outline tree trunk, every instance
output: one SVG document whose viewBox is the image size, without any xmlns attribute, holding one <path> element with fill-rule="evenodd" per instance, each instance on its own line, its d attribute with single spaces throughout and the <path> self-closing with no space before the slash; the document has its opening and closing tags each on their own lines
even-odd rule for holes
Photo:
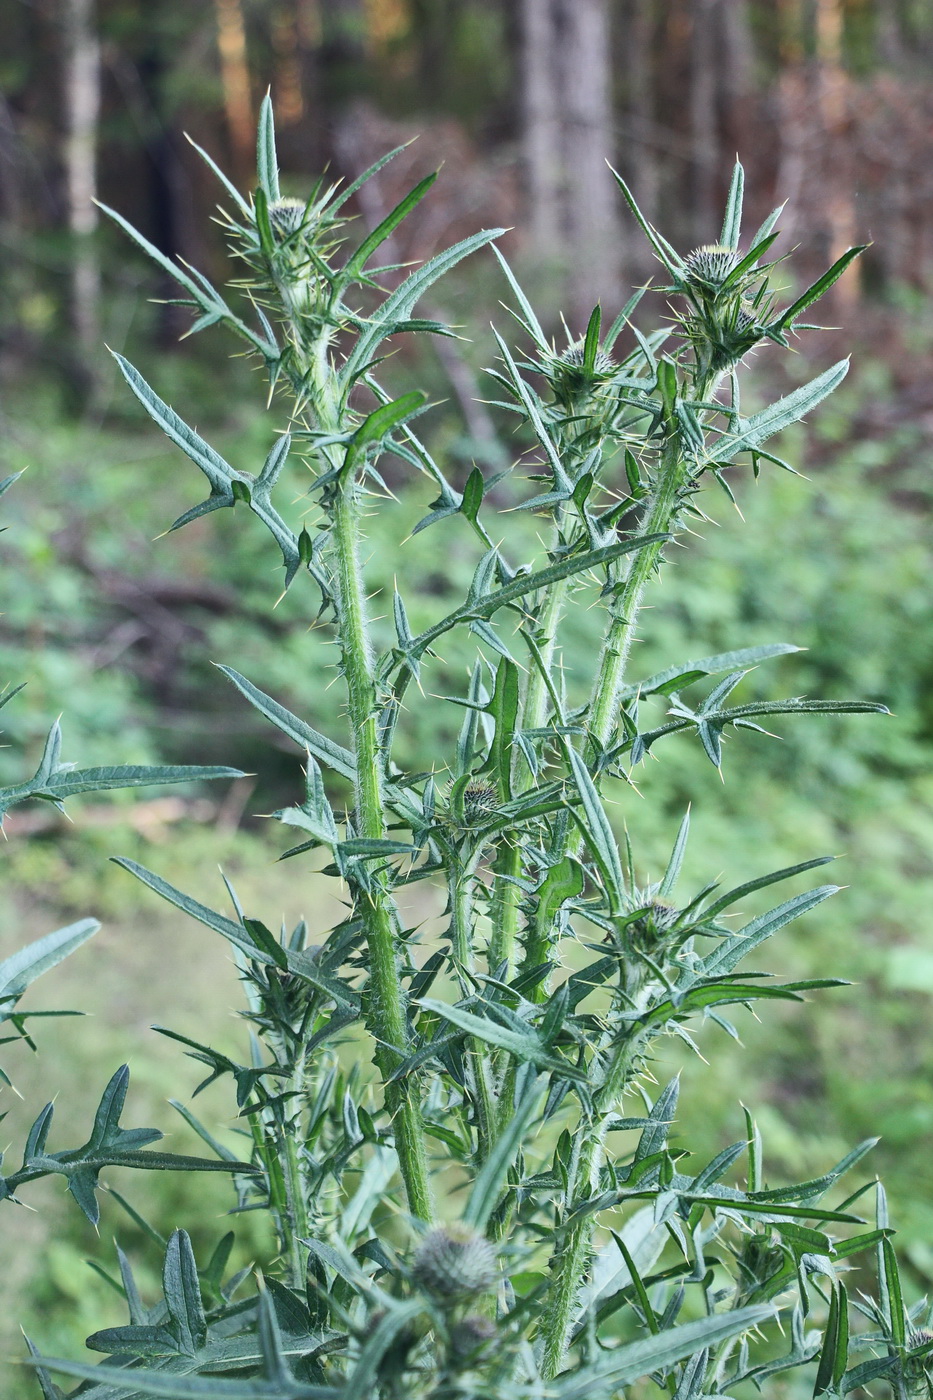
<svg viewBox="0 0 933 1400">
<path fill-rule="evenodd" d="M 900 17 L 896 0 L 877 0 L 877 50 L 882 63 L 893 69 L 903 71 L 906 57 Z"/>
<path fill-rule="evenodd" d="M 848 79 L 842 59 L 843 21 L 843 0 L 816 0 L 816 87 L 823 153 L 847 150 L 848 98 Z M 830 157 L 825 170 L 826 210 L 830 260 L 834 261 L 856 241 L 856 218 L 853 187 L 847 170 Z M 857 270 L 852 267 L 836 284 L 832 294 L 839 305 L 850 307 L 858 298 Z"/>
<path fill-rule="evenodd" d="M 806 35 L 802 0 L 778 0 L 780 28 L 780 56 L 781 68 L 777 82 L 777 127 L 780 145 L 776 182 L 777 198 L 785 202 L 785 210 L 781 223 L 784 235 L 789 239 L 794 235 L 799 225 L 800 206 L 806 177 L 813 124 L 809 86 L 806 81 L 804 59 Z"/>
<path fill-rule="evenodd" d="M 618 190 L 608 165 L 614 158 L 614 124 L 611 85 L 611 53 L 608 0 L 558 0 L 559 63 L 564 177 L 564 233 L 571 260 L 568 290 L 571 328 L 581 335 L 596 301 L 602 299 L 612 306 L 619 296 L 619 250 Z"/>
<path fill-rule="evenodd" d="M 272 91 L 277 126 L 280 130 L 302 122 L 305 112 L 302 65 L 301 25 L 297 8 L 294 3 L 279 3 L 271 14 L 270 37 L 275 58 Z"/>
<path fill-rule="evenodd" d="M 93 0 L 67 0 L 64 13 L 65 52 L 64 71 L 66 134 L 64 157 L 69 231 L 72 236 L 71 280 L 71 316 L 76 344 L 75 373 L 82 390 L 92 390 L 99 336 L 100 271 L 94 236 L 98 221 L 96 205 L 96 154 L 100 96 L 100 46 L 94 24 Z"/>
<path fill-rule="evenodd" d="M 691 11 L 692 31 L 690 85 L 690 120 L 693 151 L 692 172 L 693 207 L 691 220 L 695 243 L 712 243 L 717 238 L 716 217 L 718 164 L 717 79 L 719 47 L 717 29 L 720 8 L 719 0 L 692 0 Z"/>
<path fill-rule="evenodd" d="M 252 103 L 244 13 L 240 0 L 215 0 L 217 35 L 224 108 L 231 146 L 232 163 L 237 178 L 244 183 L 252 179 L 255 129 Z"/>
<path fill-rule="evenodd" d="M 522 0 L 521 61 L 523 148 L 532 242 L 537 256 L 565 270 L 563 293 L 568 303 L 568 319 L 575 334 L 581 334 L 595 302 L 601 298 L 612 305 L 619 291 L 619 249 L 618 193 L 607 163 L 612 157 L 614 141 L 608 0 Z"/>
<path fill-rule="evenodd" d="M 555 55 L 555 34 L 551 0 L 521 0 L 521 116 L 525 178 L 531 238 L 537 255 L 549 261 L 556 256 L 559 240 L 560 172 L 561 157 L 559 107 Z"/>
<path fill-rule="evenodd" d="M 654 68 L 654 39 L 655 17 L 653 0 L 628 0 L 622 31 L 622 54 L 626 77 L 627 107 L 623 123 L 628 151 L 628 182 L 641 211 L 650 222 L 656 221 L 658 212 L 660 164 L 655 142 L 656 130 Z M 627 245 L 635 250 L 633 271 L 637 277 L 648 274 L 655 268 L 644 240 L 626 239 Z"/>
</svg>

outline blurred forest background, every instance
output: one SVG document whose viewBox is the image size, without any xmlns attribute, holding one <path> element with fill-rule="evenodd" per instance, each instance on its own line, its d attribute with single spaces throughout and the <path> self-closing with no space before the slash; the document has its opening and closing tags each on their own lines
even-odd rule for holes
<svg viewBox="0 0 933 1400">
<path fill-rule="evenodd" d="M 167 254 L 223 277 L 223 235 L 210 220 L 218 193 L 186 133 L 249 189 L 257 103 L 271 85 L 288 193 L 306 194 L 318 173 L 351 178 L 385 150 L 418 136 L 355 205 L 356 228 L 372 227 L 418 177 L 443 164 L 439 183 L 393 251 L 398 262 L 420 258 L 485 224 L 512 226 L 504 246 L 553 332 L 579 334 L 597 297 L 609 314 L 655 268 L 605 165 L 619 168 L 652 221 L 682 250 L 713 240 L 735 151 L 749 169 L 751 218 L 786 199 L 781 251 L 797 250 L 787 280 L 819 270 L 854 241 L 872 245 L 832 293 L 834 331 L 813 336 L 779 368 L 763 350 L 752 369 L 765 392 L 782 391 L 853 348 L 853 374 L 785 449 L 807 480 L 772 473 L 737 483 L 744 523 L 724 498 L 711 505 L 719 524 L 680 558 L 658 595 L 638 661 L 646 673 L 677 660 L 776 639 L 809 648 L 754 679 L 760 691 L 885 700 L 897 718 L 805 720 L 783 726 L 783 741 L 735 739 L 724 784 L 686 740 L 644 775 L 644 800 L 620 804 L 645 872 L 657 872 L 687 802 L 696 804 L 690 878 L 739 880 L 818 853 L 844 852 L 837 879 L 852 887 L 770 954 L 796 977 L 841 971 L 858 985 L 745 1027 L 747 1047 L 709 1041 L 712 1068 L 686 1066 L 683 1121 L 699 1147 L 717 1148 L 741 1135 L 738 1096 L 753 1106 L 771 1143 L 770 1174 L 818 1172 L 861 1136 L 882 1133 L 875 1167 L 888 1179 L 918 1288 L 933 1283 L 933 609 L 933 320 L 933 3 L 929 0 L 187 0 L 0 0 L 0 474 L 31 468 L 4 501 L 0 667 L 4 683 L 29 682 L 7 711 L 0 774 L 10 782 L 36 757 L 49 722 L 62 711 L 68 759 L 227 762 L 260 774 L 228 790 L 74 806 L 69 824 L 47 809 L 20 809 L 7 823 L 1 952 L 72 917 L 98 914 L 105 931 L 34 994 L 31 1005 L 79 1005 L 95 1019 L 46 1024 L 38 1060 L 20 1047 L 8 1055 L 30 1110 L 61 1089 L 59 1115 L 80 1134 L 106 1077 L 130 1055 L 134 1120 L 172 1128 L 166 1096 L 190 1097 L 197 1073 L 149 1023 L 237 1046 L 236 987 L 224 950 L 105 862 L 108 854 L 132 855 L 213 904 L 220 861 L 257 917 L 319 917 L 322 882 L 296 862 L 281 867 L 260 814 L 295 798 L 300 764 L 208 664 L 229 661 L 324 731 L 340 732 L 331 656 L 297 587 L 274 612 L 279 580 L 249 522 L 212 514 L 172 539 L 152 539 L 192 502 L 193 472 L 117 387 L 102 343 L 129 354 L 163 395 L 243 467 L 260 462 L 272 435 L 251 372 L 213 332 L 179 343 L 189 318 L 92 201 L 114 205 Z M 503 280 L 486 255 L 464 265 L 428 309 L 461 324 L 465 339 L 403 346 L 387 371 L 399 385 L 423 384 L 439 403 L 429 418 L 432 445 L 461 485 L 474 462 L 496 472 L 521 451 L 485 398 L 490 318 L 506 330 Z M 83 1262 L 95 1241 L 52 1183 L 39 1218 L 6 1208 L 2 1226 L 20 1246 L 43 1244 L 50 1268 L 36 1281 L 24 1247 L 10 1252 L 0 1352 L 14 1354 L 19 1320 L 50 1350 L 73 1349 L 120 1308 L 115 1293 Z M 399 502 L 372 520 L 374 580 L 405 579 L 416 629 L 464 590 L 475 560 L 462 531 L 437 527 L 417 556 L 398 544 L 428 497 L 400 471 L 390 480 Z M 165 1231 L 226 1204 L 222 1186 L 173 1178 L 115 1183 Z M 103 1228 L 144 1255 L 147 1240 L 113 1205 Z M 438 753 L 454 721 L 439 705 L 418 745 Z M 220 1126 L 230 1117 L 224 1090 L 207 1093 L 201 1113 Z"/>
</svg>

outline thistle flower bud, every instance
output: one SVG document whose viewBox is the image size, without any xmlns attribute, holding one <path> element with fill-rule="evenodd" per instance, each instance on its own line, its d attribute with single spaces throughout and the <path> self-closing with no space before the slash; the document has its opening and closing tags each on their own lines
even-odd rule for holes
<svg viewBox="0 0 933 1400">
<path fill-rule="evenodd" d="M 784 1255 L 780 1245 L 774 1242 L 769 1234 L 760 1233 L 753 1235 L 746 1241 L 740 1259 L 742 1268 L 755 1283 L 763 1283 L 775 1275 L 783 1265 Z"/>
<path fill-rule="evenodd" d="M 664 937 L 675 926 L 681 911 L 666 901 L 655 898 L 648 902 L 644 914 L 628 926 L 633 941 L 642 949 L 649 951 L 663 941 Z"/>
<path fill-rule="evenodd" d="M 560 401 L 575 397 L 611 377 L 615 369 L 615 363 L 610 355 L 601 349 L 597 349 L 592 368 L 588 370 L 585 366 L 585 347 L 582 341 L 569 347 L 552 361 L 546 376 L 553 392 Z"/>
<path fill-rule="evenodd" d="M 274 234 L 283 242 L 303 228 L 306 217 L 306 206 L 304 201 L 293 198 L 284 198 L 268 204 L 269 221 Z"/>
<path fill-rule="evenodd" d="M 468 784 L 463 793 L 463 810 L 466 823 L 471 826 L 485 819 L 495 812 L 498 805 L 498 792 L 494 785 L 482 779 L 475 779 Z"/>
<path fill-rule="evenodd" d="M 907 1357 L 903 1365 L 904 1379 L 908 1392 L 912 1394 L 929 1394 L 928 1376 L 929 1368 L 933 1366 L 933 1354 L 924 1357 L 914 1358 Z M 927 1345 L 933 1342 L 933 1331 L 927 1328 L 909 1328 L 905 1339 L 908 1350 L 914 1350 Z"/>
<path fill-rule="evenodd" d="M 584 366 L 585 360 L 585 348 L 583 344 L 578 342 L 567 349 L 559 358 L 558 363 L 571 369 Z M 597 349 L 594 359 L 593 372 L 595 376 L 603 376 L 612 372 L 614 366 L 614 362 L 611 356 L 601 349 Z"/>
<path fill-rule="evenodd" d="M 686 277 L 688 282 L 701 288 L 716 290 L 722 285 L 738 262 L 738 254 L 736 250 L 717 244 L 709 244 L 700 247 L 689 254 L 685 261 Z"/>
<path fill-rule="evenodd" d="M 415 1253 L 412 1268 L 413 1277 L 422 1288 L 440 1302 L 452 1303 L 464 1300 L 486 1291 L 493 1286 L 497 1277 L 495 1252 L 487 1239 L 467 1224 L 455 1222 L 434 1228 L 424 1237 Z"/>
<path fill-rule="evenodd" d="M 484 1316 L 471 1314 L 455 1324 L 450 1331 L 450 1349 L 453 1356 L 458 1360 L 472 1359 L 479 1360 L 487 1349 L 489 1344 L 497 1335 L 497 1328 L 492 1320 Z"/>
</svg>

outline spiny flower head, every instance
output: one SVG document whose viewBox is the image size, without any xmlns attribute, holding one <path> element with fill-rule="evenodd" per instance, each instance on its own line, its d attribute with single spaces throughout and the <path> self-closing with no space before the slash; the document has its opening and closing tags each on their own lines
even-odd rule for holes
<svg viewBox="0 0 933 1400">
<path fill-rule="evenodd" d="M 301 230 L 307 221 L 308 207 L 303 200 L 292 198 L 283 198 L 272 202 L 268 206 L 269 221 L 273 231 L 283 241 Z"/>
<path fill-rule="evenodd" d="M 415 1281 L 438 1301 L 451 1303 L 466 1300 L 491 1288 L 497 1279 L 496 1257 L 493 1247 L 487 1239 L 466 1223 L 455 1222 L 436 1227 L 426 1234 L 415 1253 L 411 1270 Z"/>
<path fill-rule="evenodd" d="M 562 402 L 571 401 L 605 383 L 612 378 L 616 368 L 615 362 L 605 350 L 597 349 L 591 366 L 587 366 L 585 345 L 582 340 L 571 345 L 565 350 L 551 359 L 544 370 L 545 376 L 556 398 Z"/>
<path fill-rule="evenodd" d="M 476 778 L 467 785 L 463 794 L 463 807 L 464 817 L 468 825 L 472 825 L 490 816 L 496 809 L 499 801 L 497 788 L 491 783 L 481 778 Z"/>
<path fill-rule="evenodd" d="M 627 931 L 632 940 L 646 952 L 660 945 L 677 922 L 681 911 L 663 899 L 653 897 L 645 901 L 644 913 L 627 925 Z"/>
<path fill-rule="evenodd" d="M 700 247 L 689 254 L 685 260 L 686 280 L 692 284 L 702 289 L 718 290 L 738 263 L 739 258 L 737 250 L 718 244 L 708 244 Z"/>
<path fill-rule="evenodd" d="M 933 1354 L 921 1357 L 908 1357 L 904 1362 L 904 1379 L 908 1393 L 919 1394 L 929 1393 L 929 1369 L 933 1364 Z M 933 1341 L 933 1332 L 928 1328 L 911 1328 L 907 1330 L 906 1345 L 908 1350 L 912 1351 L 928 1345 Z"/>
</svg>

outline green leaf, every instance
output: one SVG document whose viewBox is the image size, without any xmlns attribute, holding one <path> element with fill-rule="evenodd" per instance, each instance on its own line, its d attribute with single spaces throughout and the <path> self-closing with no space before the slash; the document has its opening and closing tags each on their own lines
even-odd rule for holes
<svg viewBox="0 0 933 1400">
<path fill-rule="evenodd" d="M 237 189 L 215 162 L 211 156 L 185 132 L 185 138 L 193 148 L 201 157 L 212 171 L 230 196 L 238 206 L 241 212 L 250 217 L 251 213 L 250 206 Z"/>
<path fill-rule="evenodd" d="M 793 329 L 793 322 L 800 314 L 819 299 L 838 279 L 868 245 L 859 245 L 849 249 L 814 283 L 788 308 L 784 311 L 778 320 L 771 325 L 768 329 L 782 331 L 788 328 Z"/>
<path fill-rule="evenodd" d="M 6 493 L 12 486 L 23 474 L 24 469 L 8 475 L 0 481 L 0 496 Z M 16 687 L 17 690 L 23 687 Z"/>
<path fill-rule="evenodd" d="M 837 1241 L 834 1243 L 833 1258 L 847 1258 L 883 1241 L 892 1231 L 873 1230 L 846 1240 Z"/>
<path fill-rule="evenodd" d="M 178 890 L 158 875 L 128 858 L 112 857 L 112 861 L 126 870 L 167 901 L 201 923 L 219 933 L 249 958 L 268 965 L 274 965 L 274 959 L 259 949 L 240 923 L 234 922 Z"/>
<path fill-rule="evenodd" d="M 539 346 L 543 347 L 547 346 L 547 339 L 532 306 L 514 275 L 508 263 L 497 247 L 493 246 L 493 252 L 499 263 L 507 279 L 524 317 L 527 328 Z"/>
<path fill-rule="evenodd" d="M 740 162 L 736 161 L 732 175 L 720 239 L 721 246 L 736 250 L 740 239 L 744 188 L 744 170 Z"/>
<path fill-rule="evenodd" d="M 679 1097 L 680 1079 L 678 1074 L 665 1087 L 652 1106 L 649 1116 L 649 1124 L 641 1134 L 634 1158 L 635 1163 L 641 1162 L 661 1152 L 666 1148 L 672 1125 L 674 1121 Z"/>
<path fill-rule="evenodd" d="M 393 159 L 410 145 L 410 141 L 396 147 L 376 160 L 361 174 L 332 199 L 329 207 L 331 213 L 335 213 L 344 204 L 371 178 Z"/>
<path fill-rule="evenodd" d="M 286 586 L 291 582 L 301 563 L 297 537 L 271 504 L 270 493 L 287 449 L 288 434 L 279 439 L 259 478 L 237 472 L 162 400 L 128 361 L 114 353 L 122 374 L 142 406 L 162 430 L 201 470 L 207 478 L 211 489 L 209 498 L 179 516 L 170 528 L 174 530 L 217 509 L 233 507 L 238 499 L 243 500 L 270 532 L 281 550 L 286 571 Z"/>
<path fill-rule="evenodd" d="M 811 859 L 752 880 L 724 894 L 703 910 L 702 916 L 704 921 L 713 919 L 726 908 L 758 890 L 794 877 L 809 870 L 832 862 L 835 858 L 830 855 Z"/>
<path fill-rule="evenodd" d="M 412 645 L 412 653 L 419 656 L 442 635 L 461 623 L 468 623 L 477 618 L 487 619 L 502 607 L 512 604 L 528 594 L 550 586 L 554 583 L 590 569 L 604 567 L 625 554 L 662 542 L 670 536 L 658 534 L 620 542 L 581 554 L 569 556 L 530 574 L 520 575 L 501 588 L 469 601 L 417 637 Z"/>
<path fill-rule="evenodd" d="M 276 202 L 281 198 L 280 193 L 274 124 L 274 117 L 270 93 L 267 92 L 261 104 L 257 133 L 256 165 L 259 184 L 269 202 Z"/>
<path fill-rule="evenodd" d="M 131 1397 L 137 1394 L 158 1396 L 166 1400 L 346 1400 L 346 1389 L 317 1386 L 291 1381 L 286 1384 L 278 1381 L 186 1376 L 133 1367 Z M 117 1388 L 122 1396 L 127 1394 L 128 1373 L 124 1367 L 111 1365 L 94 1365 L 56 1358 L 38 1357 L 27 1363 L 88 1381 Z"/>
<path fill-rule="evenodd" d="M 400 202 L 364 241 L 352 256 L 343 270 L 343 275 L 348 281 L 356 280 L 370 258 L 374 253 L 426 194 L 437 178 L 437 172 L 433 172 L 420 181 Z"/>
<path fill-rule="evenodd" d="M 602 875 L 611 915 L 621 914 L 625 908 L 625 883 L 617 844 L 601 800 L 584 761 L 566 738 L 564 746 L 573 779 L 581 798 L 581 808 L 573 807 L 571 811 Z"/>
<path fill-rule="evenodd" d="M 196 306 L 204 312 L 211 322 L 222 321 L 239 335 L 248 341 L 268 359 L 273 360 L 278 354 L 278 348 L 271 338 L 265 339 L 256 333 L 233 313 L 218 293 L 200 273 L 195 273 L 197 281 L 174 263 L 152 244 L 116 211 L 97 200 L 99 208 L 131 238 L 146 255 L 190 294 Z"/>
<path fill-rule="evenodd" d="M 355 781 L 356 772 L 354 756 L 350 751 L 319 733 L 271 698 L 231 667 L 219 665 L 218 669 L 227 676 L 251 704 L 280 730 L 319 761 L 326 764 L 351 782 Z"/>
<path fill-rule="evenodd" d="M 348 447 L 345 462 L 347 472 L 351 471 L 363 461 L 368 448 L 382 441 L 387 434 L 419 410 L 425 402 L 425 395 L 420 391 L 412 391 L 397 400 L 382 404 L 369 415 L 355 432 Z"/>
<path fill-rule="evenodd" d="M 41 760 L 33 777 L 25 782 L 14 786 L 0 789 L 0 821 L 12 805 L 30 799 L 48 800 L 59 806 L 67 797 L 90 792 L 243 776 L 240 770 L 225 767 L 124 765 L 74 770 L 73 764 L 60 762 L 62 732 L 57 721 L 49 731 Z"/>
<path fill-rule="evenodd" d="M 530 1063 L 547 1072 L 579 1082 L 586 1082 L 587 1075 L 566 1061 L 550 1055 L 530 1026 L 524 1034 L 506 1028 L 486 1017 L 478 1016 L 460 1007 L 425 998 L 419 1003 L 423 1008 L 436 1014 L 467 1033 L 479 1038 L 480 1042 L 493 1045 L 508 1052 L 521 1063 Z"/>
<path fill-rule="evenodd" d="M 744 451 L 753 451 L 769 438 L 797 422 L 831 393 L 847 375 L 850 360 L 843 359 L 809 382 L 750 418 L 739 420 L 735 431 L 720 438 L 712 450 L 712 455 L 717 462 L 727 462 Z"/>
<path fill-rule="evenodd" d="M 69 1191 L 92 1225 L 99 1222 L 99 1207 L 96 1195 L 100 1170 L 113 1166 L 147 1170 L 220 1171 L 253 1174 L 258 1169 L 247 1163 L 231 1163 L 157 1152 L 139 1150 L 164 1136 L 158 1129 L 124 1129 L 119 1124 L 129 1081 L 129 1068 L 125 1064 L 112 1077 L 103 1093 L 88 1141 L 79 1148 L 51 1154 L 44 1149 L 52 1115 L 50 1106 L 33 1125 L 27 1146 L 30 1154 L 24 1158 L 23 1168 L 2 1182 L 6 1197 L 12 1196 L 21 1184 L 51 1174 L 65 1175 Z"/>
<path fill-rule="evenodd" d="M 572 488 L 556 446 L 542 418 L 539 403 L 531 390 L 522 377 L 507 345 L 495 329 L 494 334 L 504 361 L 509 371 L 512 385 L 526 414 L 538 441 L 544 450 L 554 478 L 554 488 L 564 499 L 569 498 Z M 523 508 L 529 508 L 535 502 L 525 502 Z"/>
<path fill-rule="evenodd" d="M 90 792 L 225 779 L 233 779 L 245 776 L 242 770 L 222 766 L 172 765 L 155 766 L 137 765 L 123 765 L 65 771 L 54 776 L 47 785 L 48 794 L 57 799 Z"/>
<path fill-rule="evenodd" d="M 351 858 L 368 858 L 377 857 L 381 858 L 397 854 L 411 854 L 415 849 L 411 844 L 390 839 L 374 838 L 352 838 L 339 843 L 338 849 L 344 855 Z"/>
<path fill-rule="evenodd" d="M 31 983 L 90 939 L 101 928 L 97 920 L 86 918 L 35 940 L 0 962 L 0 1021 L 5 1019 L 4 1004 L 19 998 Z"/>
<path fill-rule="evenodd" d="M 191 1354 L 203 1345 L 207 1336 L 207 1325 L 202 1303 L 198 1272 L 189 1235 L 183 1230 L 179 1229 L 174 1231 L 168 1242 L 163 1269 L 163 1289 L 170 1316 L 176 1326 L 182 1349 Z"/>
<path fill-rule="evenodd" d="M 629 1274 L 630 1279 L 647 1325 L 651 1333 L 656 1335 L 660 1333 L 660 1326 L 634 1259 L 623 1237 L 618 1232 L 613 1232 L 613 1238 L 621 1254 Z"/>
<path fill-rule="evenodd" d="M 486 699 L 487 693 L 483 686 L 483 676 L 481 664 L 477 662 L 472 669 L 467 699 L 469 703 L 457 741 L 457 777 L 464 777 L 471 771 L 475 755 L 480 723 L 480 710 L 484 708 L 482 702 Z"/>
<path fill-rule="evenodd" d="M 880 1255 L 891 1337 L 896 1347 L 903 1348 L 906 1343 L 906 1334 L 905 1313 L 897 1259 L 890 1238 L 886 1235 L 881 1242 Z"/>
<path fill-rule="evenodd" d="M 275 966 L 287 971 L 288 967 L 288 955 L 287 951 L 266 926 L 256 919 L 243 917 L 243 926 L 255 946 L 260 952 L 265 953 Z"/>
<path fill-rule="evenodd" d="M 601 322 L 601 308 L 597 304 L 590 316 L 587 327 L 584 340 L 583 368 L 587 375 L 592 375 L 595 369 L 596 359 L 599 348 L 599 342 Z"/>
<path fill-rule="evenodd" d="M 558 912 L 568 900 L 582 894 L 585 884 L 585 876 L 579 861 L 565 855 L 555 866 L 551 866 L 544 881 L 537 893 L 538 903 L 536 913 L 536 921 L 541 928 L 551 928 Z M 585 980 L 588 969 L 583 973 L 574 975 Z M 582 995 L 588 994 L 589 988 Z"/>
<path fill-rule="evenodd" d="M 680 872 L 689 837 L 690 823 L 690 808 L 688 807 L 680 826 L 673 850 L 658 890 L 659 895 L 663 898 L 670 896 L 674 889 Z"/>
<path fill-rule="evenodd" d="M 657 373 L 657 387 L 662 403 L 665 418 L 670 420 L 674 414 L 677 406 L 679 385 L 676 365 L 666 355 L 658 362 Z"/>
<path fill-rule="evenodd" d="M 346 391 L 367 371 L 371 359 L 381 341 L 395 332 L 399 322 L 407 319 L 418 301 L 430 287 L 463 259 L 503 234 L 506 230 L 500 228 L 480 232 L 456 244 L 435 256 L 409 276 L 382 304 L 375 314 L 369 319 L 348 356 L 341 372 L 341 381 Z"/>
<path fill-rule="evenodd" d="M 520 700 L 518 667 L 512 660 L 502 658 L 497 666 L 494 693 L 486 711 L 494 721 L 494 733 L 488 759 L 482 771 L 488 771 L 494 778 L 498 786 L 500 801 L 505 802 L 511 799 L 511 771 L 513 739 L 518 718 Z"/>
<path fill-rule="evenodd" d="M 629 699 L 654 694 L 668 694 L 684 688 L 702 677 L 752 666 L 763 660 L 800 651 L 802 648 L 790 644 L 776 643 L 744 648 L 698 659 L 693 659 L 656 673 L 640 683 L 624 687 L 620 692 L 620 699 L 623 703 Z"/>
<path fill-rule="evenodd" d="M 557 1377 L 551 1384 L 557 1400 L 590 1400 L 612 1394 L 655 1371 L 666 1370 L 703 1348 L 716 1346 L 748 1331 L 776 1314 L 772 1306 L 755 1306 L 713 1315 L 697 1321 L 666 1329 L 657 1334 L 619 1346 L 594 1363 Z"/>
<path fill-rule="evenodd" d="M 678 278 L 683 270 L 683 262 L 671 245 L 652 227 L 642 213 L 626 183 L 614 169 L 612 172 L 635 218 L 662 264 L 672 277 Z"/>
<path fill-rule="evenodd" d="M 838 1392 L 839 1384 L 846 1369 L 848 1353 L 848 1316 L 847 1295 L 842 1283 L 837 1283 L 831 1293 L 829 1314 L 813 1393 L 814 1398 L 828 1391 Z"/>
<path fill-rule="evenodd" d="M 505 1128 L 496 1140 L 474 1181 L 463 1219 L 478 1231 L 483 1231 L 499 1202 L 501 1192 L 509 1171 L 523 1145 L 528 1126 L 543 1093 L 545 1079 L 532 1073 L 531 1066 L 526 1064 L 520 1068 L 515 1080 L 514 1100 L 511 1115 Z"/>
<path fill-rule="evenodd" d="M 475 524 L 482 502 L 485 490 L 485 483 L 483 475 L 479 468 L 474 467 L 471 472 L 464 487 L 460 510 L 472 524 Z"/>
<path fill-rule="evenodd" d="M 64 1393 L 58 1386 L 53 1383 L 47 1371 L 42 1364 L 38 1352 L 29 1337 L 24 1334 L 24 1340 L 29 1351 L 31 1360 L 28 1364 L 32 1364 L 35 1368 L 35 1375 L 41 1391 L 43 1400 L 66 1400 Z"/>
<path fill-rule="evenodd" d="M 753 920 L 717 948 L 704 959 L 699 969 L 703 977 L 716 977 L 732 972 L 746 954 L 769 938 L 787 924 L 808 912 L 839 891 L 840 887 L 833 885 L 825 885 L 814 890 L 800 894 Z"/>
</svg>

